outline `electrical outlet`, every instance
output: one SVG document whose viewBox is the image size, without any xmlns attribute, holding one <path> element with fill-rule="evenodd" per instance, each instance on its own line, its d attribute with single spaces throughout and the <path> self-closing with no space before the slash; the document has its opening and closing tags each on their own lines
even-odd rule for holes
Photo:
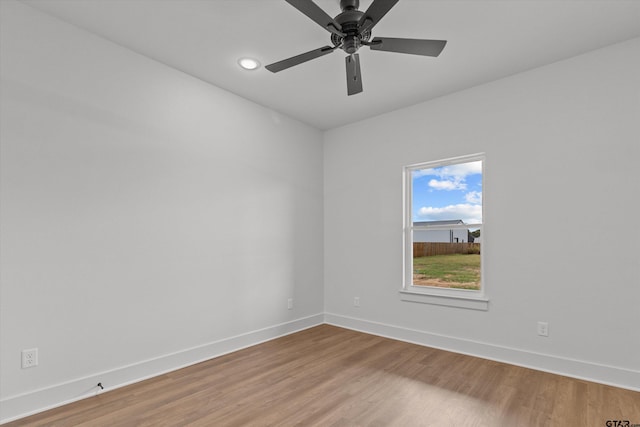
<svg viewBox="0 0 640 427">
<path fill-rule="evenodd" d="M 22 368 L 24 369 L 34 367 L 38 365 L 38 348 L 32 349 L 26 349 L 21 352 Z"/>
<path fill-rule="evenodd" d="M 354 300 L 353 305 L 356 307 L 360 307 L 360 298 L 358 297 L 354 297 Z"/>
<path fill-rule="evenodd" d="M 290 311 L 293 307 L 293 299 L 291 298 L 290 297 L 287 301 L 287 307 Z"/>
<path fill-rule="evenodd" d="M 548 337 L 548 323 L 546 322 L 538 322 L 537 326 L 538 334 L 539 336 L 543 336 Z"/>
</svg>

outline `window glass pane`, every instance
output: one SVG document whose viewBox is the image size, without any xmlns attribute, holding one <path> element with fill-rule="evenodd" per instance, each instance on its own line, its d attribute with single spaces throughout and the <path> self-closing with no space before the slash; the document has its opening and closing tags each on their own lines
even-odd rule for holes
<svg viewBox="0 0 640 427">
<path fill-rule="evenodd" d="M 412 212 L 413 230 L 412 234 L 413 254 L 413 286 L 435 286 L 433 287 L 479 290 L 481 285 L 482 195 L 482 160 L 437 167 L 413 170 L 411 174 L 412 186 Z"/>
</svg>

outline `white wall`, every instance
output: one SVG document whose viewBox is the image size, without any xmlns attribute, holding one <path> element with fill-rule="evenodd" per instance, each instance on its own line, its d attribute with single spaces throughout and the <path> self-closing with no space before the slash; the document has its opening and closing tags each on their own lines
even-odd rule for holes
<svg viewBox="0 0 640 427">
<path fill-rule="evenodd" d="M 323 321 L 323 207 L 322 133 L 15 2 L 2 0 L 1 69 L 2 82 L 1 139 L 1 361 L 0 420 L 96 392 L 97 380 L 108 388 Z M 40 366 L 24 370 L 20 366 L 20 350 L 38 347 Z M 287 298 L 294 298 L 294 308 L 287 311 Z"/>
<path fill-rule="evenodd" d="M 543 369 L 640 389 L 640 311 L 637 306 L 640 299 L 640 228 L 636 225 L 640 187 L 640 38 L 600 50 L 422 104 L 326 132 L 325 137 L 325 316 L 331 323 Z M 485 284 L 490 301 L 487 312 L 399 301 L 402 269 L 402 166 L 481 152 L 486 153 L 483 190 L 485 209 L 483 241 Z M 536 321 L 549 322 L 549 338 L 536 336 Z M 354 296 L 360 297 L 360 307 L 353 307 Z M 614 230 L 625 229 L 624 238 Z"/>
</svg>

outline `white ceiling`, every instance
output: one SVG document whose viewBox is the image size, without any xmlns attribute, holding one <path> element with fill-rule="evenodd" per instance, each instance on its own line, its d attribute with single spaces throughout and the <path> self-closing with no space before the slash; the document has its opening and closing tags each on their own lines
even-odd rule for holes
<svg viewBox="0 0 640 427">
<path fill-rule="evenodd" d="M 248 99 L 324 130 L 336 127 L 468 88 L 621 41 L 640 36 L 640 1 L 592 0 L 466 0 L 402 0 L 374 27 L 373 36 L 436 39 L 446 39 L 448 43 L 441 55 L 435 58 L 359 49 L 364 93 L 347 97 L 344 54 L 341 50 L 276 74 L 261 68 L 252 72 L 238 68 L 237 59 L 243 56 L 255 57 L 264 65 L 330 44 L 328 32 L 282 0 L 22 0 L 28 4 L 128 48 Z M 332 17 L 339 13 L 339 0 L 315 0 Z M 361 0 L 360 10 L 366 10 L 372 0 Z"/>
</svg>

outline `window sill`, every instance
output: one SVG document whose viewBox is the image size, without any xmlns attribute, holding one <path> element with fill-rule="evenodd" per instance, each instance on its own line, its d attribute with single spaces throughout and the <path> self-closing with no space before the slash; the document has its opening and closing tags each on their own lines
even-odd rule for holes
<svg viewBox="0 0 640 427">
<path fill-rule="evenodd" d="M 403 289 L 399 291 L 401 301 L 412 302 L 445 306 L 484 311 L 488 311 L 489 305 L 489 300 L 482 296 L 465 294 L 455 295 L 451 293 L 444 294 L 439 292 L 429 292 L 429 290 L 411 290 Z"/>
</svg>

